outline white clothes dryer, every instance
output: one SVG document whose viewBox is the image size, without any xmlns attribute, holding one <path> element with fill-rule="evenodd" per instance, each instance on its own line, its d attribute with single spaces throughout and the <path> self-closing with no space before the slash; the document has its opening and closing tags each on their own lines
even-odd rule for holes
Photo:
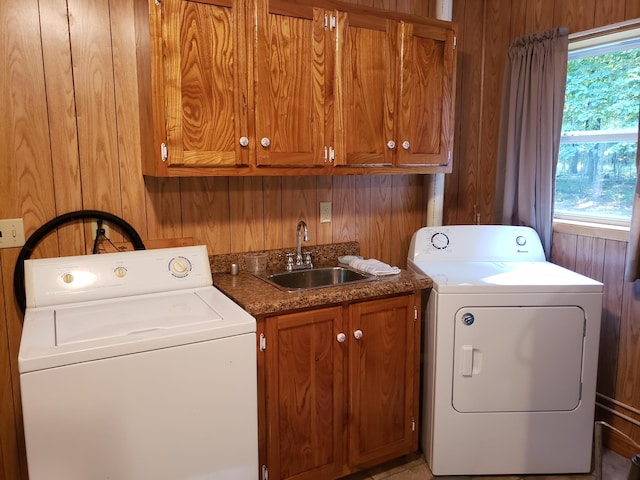
<svg viewBox="0 0 640 480">
<path fill-rule="evenodd" d="M 425 310 L 421 448 L 434 475 L 558 474 L 590 472 L 598 352 L 603 284 L 546 261 L 538 235 L 530 227 L 488 226 L 421 227 L 413 236 L 408 255 L 408 268 L 434 279 Z"/>
<path fill-rule="evenodd" d="M 213 286 L 206 246 L 198 246 L 94 255 L 28 260 L 24 263 L 27 306 L 19 355 L 19 365 L 29 479 L 34 480 L 142 479 L 164 479 L 253 480 L 259 476 L 257 433 L 256 320 Z"/>
</svg>

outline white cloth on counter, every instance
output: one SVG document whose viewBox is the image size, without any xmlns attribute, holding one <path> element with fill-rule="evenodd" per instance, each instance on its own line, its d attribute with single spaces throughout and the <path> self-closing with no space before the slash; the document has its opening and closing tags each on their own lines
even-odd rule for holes
<svg viewBox="0 0 640 480">
<path fill-rule="evenodd" d="M 397 274 L 401 272 L 400 268 L 393 266 L 393 267 L 377 259 L 369 259 L 355 258 L 349 262 L 349 266 L 354 269 L 377 276 Z"/>
</svg>

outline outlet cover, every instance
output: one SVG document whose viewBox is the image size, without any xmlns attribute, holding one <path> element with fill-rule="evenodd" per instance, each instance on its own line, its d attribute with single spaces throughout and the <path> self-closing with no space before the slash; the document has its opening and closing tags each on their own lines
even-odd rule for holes
<svg viewBox="0 0 640 480">
<path fill-rule="evenodd" d="M 98 227 L 97 220 L 92 220 L 91 223 L 91 232 L 92 240 L 96 240 L 96 234 Z M 102 223 L 102 228 L 104 231 L 104 235 L 108 240 L 110 237 L 110 232 L 109 225 L 105 222 Z"/>
<path fill-rule="evenodd" d="M 330 223 L 332 220 L 332 203 L 330 202 L 320 202 L 320 223 Z"/>
<path fill-rule="evenodd" d="M 0 220 L 0 248 L 4 248 L 19 247 L 23 246 L 25 242 L 24 227 L 22 218 L 17 218 L 13 219 L 4 219 Z"/>
</svg>

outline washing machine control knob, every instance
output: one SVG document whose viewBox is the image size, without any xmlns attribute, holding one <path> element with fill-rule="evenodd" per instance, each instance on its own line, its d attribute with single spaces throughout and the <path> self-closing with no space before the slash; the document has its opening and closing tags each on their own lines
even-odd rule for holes
<svg viewBox="0 0 640 480">
<path fill-rule="evenodd" d="M 446 234 L 441 232 L 438 232 L 431 236 L 431 244 L 437 249 L 442 250 L 447 248 L 450 242 L 449 238 Z"/>
<path fill-rule="evenodd" d="M 172 275 L 176 277 L 181 278 L 188 276 L 191 270 L 192 265 L 190 261 L 184 257 L 180 256 L 172 258 L 169 264 L 169 269 Z"/>
<path fill-rule="evenodd" d="M 527 241 L 525 236 L 521 235 L 520 235 L 516 237 L 516 243 L 518 246 L 522 246 L 526 245 Z"/>
<path fill-rule="evenodd" d="M 466 325 L 468 326 L 473 324 L 475 319 L 473 314 L 466 312 L 468 313 L 464 313 L 462 317 L 462 322 Z"/>
</svg>

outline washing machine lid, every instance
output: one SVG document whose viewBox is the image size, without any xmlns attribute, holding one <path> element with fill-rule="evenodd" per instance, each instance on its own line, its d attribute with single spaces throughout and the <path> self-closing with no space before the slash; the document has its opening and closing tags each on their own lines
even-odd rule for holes
<svg viewBox="0 0 640 480">
<path fill-rule="evenodd" d="M 210 286 L 192 290 L 161 293 L 40 308 L 27 309 L 19 356 L 19 368 L 21 373 L 42 369 L 164 348 L 255 332 L 256 323 L 254 318 L 214 287 Z"/>
<path fill-rule="evenodd" d="M 549 262 L 479 262 L 468 261 L 458 262 L 415 262 L 408 260 L 409 265 L 412 270 L 422 273 L 432 278 L 434 291 L 441 293 L 538 293 L 551 292 L 555 293 L 586 292 L 603 292 L 603 284 L 597 281 L 562 267 Z"/>
</svg>

